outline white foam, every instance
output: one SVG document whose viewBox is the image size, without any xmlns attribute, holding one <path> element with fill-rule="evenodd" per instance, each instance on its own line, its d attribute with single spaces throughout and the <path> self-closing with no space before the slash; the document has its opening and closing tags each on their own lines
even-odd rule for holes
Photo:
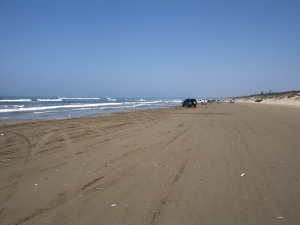
<svg viewBox="0 0 300 225">
<path fill-rule="evenodd" d="M 179 99 L 175 99 L 173 100 L 166 100 L 163 102 L 168 103 L 180 103 L 184 100 Z"/>
<path fill-rule="evenodd" d="M 39 111 L 37 112 L 33 112 L 36 114 L 42 114 L 47 113 L 52 111 Z"/>
<path fill-rule="evenodd" d="M 63 97 L 59 97 L 59 99 L 66 100 L 100 100 L 100 98 L 75 98 Z"/>
<path fill-rule="evenodd" d="M 33 100 L 30 99 L 4 99 L 0 100 L 0 102 L 29 102 Z"/>
<path fill-rule="evenodd" d="M 117 101 L 117 99 L 107 98 L 108 101 Z"/>
<path fill-rule="evenodd" d="M 148 101 L 144 102 L 139 102 L 139 104 L 153 104 L 162 103 L 162 101 Z"/>
<path fill-rule="evenodd" d="M 74 108 L 85 108 L 90 107 L 107 106 L 111 106 L 122 105 L 122 103 L 99 103 L 97 104 L 80 104 L 64 105 L 50 106 L 32 107 L 24 108 L 6 109 L 0 109 L 0 113 L 18 112 L 34 111 L 38 111 L 52 109 L 58 109 L 69 108 L 67 109 Z"/>
<path fill-rule="evenodd" d="M 60 102 L 64 100 L 60 99 L 37 99 L 37 101 L 44 102 Z"/>
</svg>

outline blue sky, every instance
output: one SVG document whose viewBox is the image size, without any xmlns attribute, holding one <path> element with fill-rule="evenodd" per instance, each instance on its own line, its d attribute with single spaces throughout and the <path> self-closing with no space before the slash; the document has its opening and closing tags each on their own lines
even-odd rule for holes
<svg viewBox="0 0 300 225">
<path fill-rule="evenodd" d="M 181 0 L 97 0 L 0 0 L 0 96 L 35 96 L 114 97 L 184 97 L 226 97 L 252 94 L 270 90 L 277 91 L 300 90 L 300 5 L 299 1 L 280 0 Z"/>
</svg>

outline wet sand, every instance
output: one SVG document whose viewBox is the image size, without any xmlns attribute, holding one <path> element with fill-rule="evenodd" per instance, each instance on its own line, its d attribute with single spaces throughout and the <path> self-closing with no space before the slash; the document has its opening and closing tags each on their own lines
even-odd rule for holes
<svg viewBox="0 0 300 225">
<path fill-rule="evenodd" d="M 175 107 L 167 109 L 142 110 L 87 117 L 83 118 L 20 123 L 0 126 L 0 224 L 15 225 L 51 224 L 70 225 L 88 225 L 111 224 L 150 225 L 241 224 L 245 225 L 274 224 L 299 224 L 300 218 L 300 109 L 296 107 L 284 107 L 271 105 L 239 103 L 214 103 L 194 108 Z"/>
</svg>

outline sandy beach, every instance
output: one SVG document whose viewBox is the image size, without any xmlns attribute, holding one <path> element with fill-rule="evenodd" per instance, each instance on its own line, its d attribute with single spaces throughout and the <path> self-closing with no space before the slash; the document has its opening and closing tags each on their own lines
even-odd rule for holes
<svg viewBox="0 0 300 225">
<path fill-rule="evenodd" d="M 80 118 L 43 121 L 35 121 L 0 125 L 0 225 L 39 225 L 43 224 L 78 225 L 197 225 L 239 224 L 248 225 L 282 224 L 297 225 L 300 220 L 300 137 L 300 108 L 275 105 L 240 103 L 214 103 L 194 108 L 175 107 L 162 109 L 149 109 L 99 115 Z"/>
</svg>

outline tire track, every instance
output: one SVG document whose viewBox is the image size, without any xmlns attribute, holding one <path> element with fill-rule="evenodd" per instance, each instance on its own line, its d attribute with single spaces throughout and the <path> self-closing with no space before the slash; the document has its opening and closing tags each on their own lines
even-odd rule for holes
<svg viewBox="0 0 300 225">
<path fill-rule="evenodd" d="M 12 197 L 16 189 L 17 188 L 21 178 L 24 176 L 23 173 L 24 170 L 26 166 L 30 159 L 29 159 L 31 155 L 32 149 L 32 145 L 30 140 L 25 136 L 17 132 L 10 132 L 6 130 L 4 130 L 8 133 L 14 134 L 22 140 L 24 141 L 25 145 L 24 150 L 25 148 L 25 155 L 22 160 L 21 159 L 20 165 L 18 168 L 18 172 L 11 176 L 11 180 L 13 180 L 6 186 L 10 186 L 11 190 L 10 191 L 4 198 L 3 203 L 9 201 Z"/>
<path fill-rule="evenodd" d="M 49 211 L 66 203 L 67 199 L 66 192 L 61 192 L 63 193 L 58 193 L 58 195 L 52 200 L 43 208 L 36 210 L 32 213 L 29 215 L 19 219 L 14 223 L 11 225 L 20 225 L 40 215 Z"/>
<path fill-rule="evenodd" d="M 72 151 L 73 149 L 71 140 L 68 134 L 64 130 L 60 130 L 61 138 L 62 136 L 65 140 L 66 145 L 66 149 L 68 153 L 68 157 L 69 159 L 73 159 L 70 163 L 74 165 L 75 169 L 73 171 L 73 177 L 74 181 L 73 190 L 72 189 L 67 192 L 70 192 L 70 196 L 71 197 L 66 200 L 69 201 L 73 199 L 75 204 L 72 204 L 72 207 L 75 212 L 75 215 L 77 215 L 77 218 L 75 218 L 75 225 L 82 225 L 83 223 L 83 213 L 84 211 L 83 206 L 83 202 L 82 198 L 78 198 L 78 196 L 82 196 L 82 193 L 85 188 L 83 188 L 93 184 L 93 182 L 95 183 L 96 181 L 91 182 L 82 187 L 81 180 L 81 159 L 76 153 Z"/>
<path fill-rule="evenodd" d="M 36 145 L 34 149 L 42 149 L 43 145 L 47 145 L 49 139 L 53 136 L 57 138 L 51 141 L 55 142 L 55 141 L 59 136 L 59 141 L 64 143 L 65 145 L 64 147 L 67 153 L 67 158 L 72 160 L 67 162 L 72 165 L 69 166 L 74 165 L 75 169 L 74 168 L 73 179 L 74 184 L 72 184 L 70 189 L 65 190 L 62 192 L 58 192 L 54 198 L 50 201 L 44 204 L 44 206 L 36 209 L 28 215 L 24 217 L 19 218 L 16 222 L 12 223 L 12 225 L 19 225 L 29 221 L 49 211 L 56 209 L 56 208 L 67 204 L 71 204 L 71 207 L 66 207 L 60 212 L 65 215 L 67 211 L 72 211 L 70 215 L 77 215 L 77 218 L 71 218 L 72 224 L 81 225 L 83 224 L 82 218 L 83 212 L 82 202 L 81 198 L 78 198 L 82 193 L 80 178 L 80 158 L 73 152 L 70 150 L 72 149 L 70 140 L 68 136 L 65 132 L 61 130 L 62 131 L 55 131 L 44 135 L 37 145 Z M 67 217 L 63 216 L 63 218 L 68 219 Z M 64 221 L 68 223 L 71 221 Z M 30 162 L 30 159 L 26 160 Z"/>
<path fill-rule="evenodd" d="M 157 208 L 153 214 L 150 223 L 150 225 L 154 225 L 157 224 L 159 218 L 167 206 L 169 201 L 170 201 L 170 198 L 172 195 L 176 186 L 176 184 L 180 179 L 186 167 L 186 165 L 187 161 L 184 161 L 176 174 L 173 178 L 171 183 L 169 187 L 169 191 L 167 193 L 161 200 Z"/>
<path fill-rule="evenodd" d="M 103 176 L 96 178 L 86 184 L 82 186 L 81 190 L 83 191 L 90 186 L 99 181 L 103 178 L 105 177 Z"/>
</svg>

